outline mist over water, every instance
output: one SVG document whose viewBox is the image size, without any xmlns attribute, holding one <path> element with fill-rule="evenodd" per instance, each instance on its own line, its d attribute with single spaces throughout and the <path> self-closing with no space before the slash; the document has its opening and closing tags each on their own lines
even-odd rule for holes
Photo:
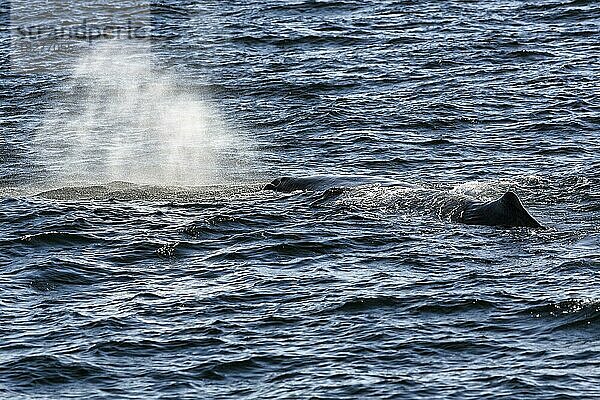
<svg viewBox="0 0 600 400">
<path fill-rule="evenodd" d="M 147 43 L 120 40 L 100 41 L 83 53 L 74 65 L 72 75 L 60 89 L 61 93 L 44 117 L 42 125 L 35 138 L 35 153 L 47 174 L 47 180 L 53 185 L 65 185 L 107 182 L 117 180 L 144 184 L 167 185 L 205 185 L 231 181 L 243 165 L 248 165 L 252 156 L 249 139 L 232 131 L 223 120 L 216 106 L 201 93 L 192 90 L 176 76 L 160 69 Z"/>
<path fill-rule="evenodd" d="M 23 51 L 8 69 L 0 62 L 0 399 L 108 398 L 221 399 L 374 399 L 539 400 L 600 398 L 600 139 L 600 29 L 600 2 L 587 0 L 490 1 L 336 0 L 200 0 L 59 2 L 14 0 L 0 4 L 0 22 L 35 26 L 19 42 L 38 41 L 36 26 L 52 28 L 66 20 L 79 30 L 131 25 L 150 36 L 145 40 L 69 39 L 76 53 Z M 483 201 L 499 199 L 508 189 L 516 192 L 529 212 L 547 229 L 505 228 L 457 224 L 444 212 L 464 196 Z M 314 175 L 344 176 L 349 187 L 311 192 L 279 193 L 260 189 L 274 177 Z M 0 28 L 0 51 L 5 50 L 7 32 Z M 373 183 L 354 187 L 357 177 Z"/>
</svg>

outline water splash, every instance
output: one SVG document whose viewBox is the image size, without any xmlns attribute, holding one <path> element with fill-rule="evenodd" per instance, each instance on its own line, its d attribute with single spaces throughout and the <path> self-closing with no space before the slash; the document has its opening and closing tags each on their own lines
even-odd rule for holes
<svg viewBox="0 0 600 400">
<path fill-rule="evenodd" d="M 97 183 L 118 180 L 163 185 L 197 185 L 221 183 L 240 173 L 241 165 L 248 162 L 250 145 L 248 140 L 228 129 L 217 109 L 197 93 L 187 89 L 172 76 L 155 68 L 157 63 L 146 46 L 120 41 L 108 41 L 98 44 L 79 59 L 61 97 L 46 116 L 37 138 L 41 163 L 54 183 L 63 184 Z"/>
</svg>

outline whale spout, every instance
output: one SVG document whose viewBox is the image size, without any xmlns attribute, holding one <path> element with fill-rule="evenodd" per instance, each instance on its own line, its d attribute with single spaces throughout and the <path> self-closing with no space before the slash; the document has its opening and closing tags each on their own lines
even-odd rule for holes
<svg viewBox="0 0 600 400">
<path fill-rule="evenodd" d="M 459 217 L 460 222 L 472 225 L 483 225 L 513 227 L 520 227 L 543 228 L 543 226 L 534 218 L 529 213 L 524 207 L 518 196 L 513 191 L 507 191 L 504 195 L 497 200 L 482 204 L 478 203 L 468 204 Z"/>
</svg>

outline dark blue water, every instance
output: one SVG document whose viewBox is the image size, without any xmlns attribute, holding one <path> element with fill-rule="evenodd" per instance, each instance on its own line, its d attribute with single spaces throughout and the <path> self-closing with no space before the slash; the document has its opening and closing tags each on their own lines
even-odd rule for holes
<svg viewBox="0 0 600 400">
<path fill-rule="evenodd" d="M 5 398 L 330 398 L 575 399 L 600 397 L 600 197 L 597 171 L 600 166 L 600 5 L 593 1 L 290 1 L 247 0 L 107 5 L 103 2 L 88 25 L 104 26 L 116 16 L 142 24 L 145 34 L 140 40 L 76 39 L 71 50 L 39 59 L 32 53 L 10 56 L 20 16 L 31 17 L 29 24 L 55 26 L 57 19 L 80 24 L 87 11 L 72 5 L 57 13 L 43 13 L 48 2 L 5 2 L 0 6 L 2 63 L 0 69 L 0 394 Z M 411 185 L 490 200 L 512 188 L 547 230 L 469 226 L 446 220 L 416 190 L 372 186 L 348 190 L 332 199 L 319 192 L 282 194 L 259 190 L 263 184 L 280 175 L 306 176 L 314 174 L 355 175 L 394 179 Z"/>
</svg>

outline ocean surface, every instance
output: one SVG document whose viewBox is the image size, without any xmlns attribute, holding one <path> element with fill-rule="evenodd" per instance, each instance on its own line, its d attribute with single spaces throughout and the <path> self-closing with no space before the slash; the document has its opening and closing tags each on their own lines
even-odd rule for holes
<svg viewBox="0 0 600 400">
<path fill-rule="evenodd" d="M 110 398 L 213 399 L 600 399 L 600 3 L 590 0 L 392 1 L 300 0 L 68 2 L 11 0 L 0 4 L 0 397 L 20 399 Z M 468 226 L 445 219 L 419 190 L 437 190 L 487 201 L 513 189 L 545 229 Z M 335 192 L 278 193 L 261 189 L 268 181 L 281 176 L 362 176 L 400 181 L 403 189 L 374 184 Z"/>
</svg>

